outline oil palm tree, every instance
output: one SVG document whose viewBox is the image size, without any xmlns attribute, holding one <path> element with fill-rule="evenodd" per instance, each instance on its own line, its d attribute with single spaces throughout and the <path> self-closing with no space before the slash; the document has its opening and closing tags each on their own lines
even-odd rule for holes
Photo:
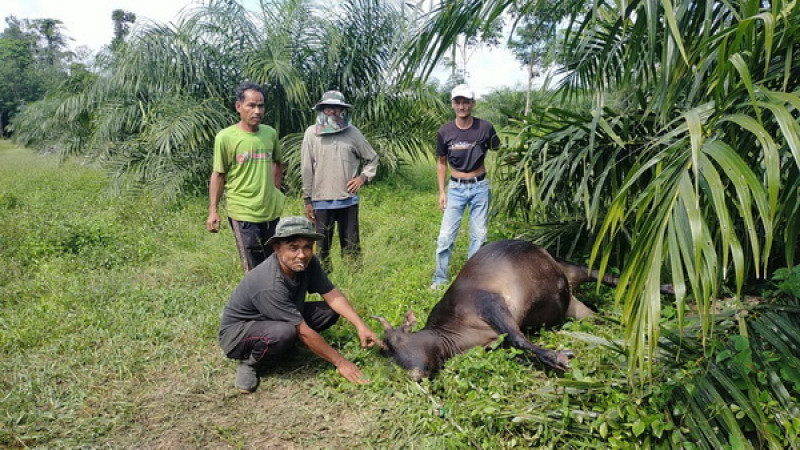
<svg viewBox="0 0 800 450">
<path fill-rule="evenodd" d="M 630 378 L 653 374 L 659 346 L 662 300 L 657 288 L 665 276 L 674 284 L 678 323 L 684 323 L 687 298 L 699 312 L 699 350 L 710 357 L 709 338 L 716 329 L 712 303 L 729 292 L 740 300 L 744 282 L 768 276 L 774 268 L 795 263 L 800 227 L 797 201 L 800 160 L 800 48 L 796 44 L 800 26 L 800 11 L 796 2 L 772 1 L 593 1 L 588 14 L 578 14 L 586 2 L 577 1 L 562 44 L 563 68 L 554 106 L 520 119 L 518 143 L 508 165 L 500 166 L 499 206 L 509 214 L 533 220 L 534 226 L 567 218 L 570 232 L 577 229 L 591 242 L 590 261 L 605 271 L 614 260 L 620 264 L 620 285 L 615 294 L 622 305 Z M 408 58 L 422 63 L 420 73 L 427 73 L 464 26 L 489 22 L 515 5 L 531 12 L 548 4 L 537 0 L 527 2 L 462 0 L 444 3 L 405 53 Z M 590 107 L 582 111 L 568 107 L 572 101 L 592 100 Z M 786 349 L 790 364 L 797 364 L 797 350 Z M 747 336 L 747 323 L 739 314 L 739 332 Z M 564 238 L 556 229 L 546 227 L 551 239 Z M 736 391 L 731 384 L 723 385 L 732 396 Z M 783 325 L 796 327 L 796 321 Z"/>
<path fill-rule="evenodd" d="M 60 91 L 44 103 L 25 108 L 15 126 L 17 142 L 59 151 L 63 155 L 82 155 L 106 165 L 117 187 L 138 191 L 147 190 L 172 198 L 187 192 L 202 193 L 206 188 L 215 133 L 237 120 L 232 108 L 234 88 L 245 79 L 264 85 L 268 110 L 264 121 L 277 128 L 287 152 L 287 182 L 290 188 L 299 187 L 299 135 L 313 120 L 310 106 L 328 89 L 341 89 L 356 107 L 354 120 L 382 155 L 384 169 L 393 170 L 402 160 L 423 157 L 431 145 L 429 132 L 447 111 L 433 91 L 422 85 L 400 90 L 392 81 L 390 57 L 404 40 L 405 19 L 389 6 L 377 0 L 347 0 L 333 10 L 320 10 L 310 0 L 277 0 L 260 2 L 261 10 L 254 13 L 228 0 L 214 0 L 183 11 L 174 24 L 142 23 L 112 55 L 96 83 L 79 92 Z M 64 132 L 46 133 L 45 123 Z"/>
<path fill-rule="evenodd" d="M 748 275 L 762 276 L 769 270 L 777 223 L 781 224 L 782 261 L 792 263 L 798 229 L 794 201 L 786 195 L 796 192 L 795 180 L 800 161 L 797 118 L 799 62 L 794 38 L 798 32 L 796 3 L 722 2 L 597 2 L 589 15 L 575 18 L 564 42 L 566 58 L 559 95 L 566 99 L 590 91 L 593 107 L 583 113 L 554 108 L 532 115 L 521 129 L 530 135 L 521 141 L 524 164 L 502 169 L 515 179 L 508 189 L 521 194 L 511 206 L 531 209 L 551 207 L 560 212 L 580 212 L 595 239 L 593 256 L 604 270 L 612 248 L 630 249 L 622 274 L 623 287 L 619 291 L 629 314 L 631 344 L 638 350 L 657 339 L 658 304 L 657 287 L 666 262 L 679 293 L 689 290 L 705 310 L 720 293 L 722 279 L 732 278 L 737 292 Z M 432 42 L 432 46 L 413 45 L 408 55 L 430 63 L 457 34 L 459 23 L 491 19 L 513 4 L 508 1 L 448 1 L 417 42 Z"/>
<path fill-rule="evenodd" d="M 374 0 L 348 0 L 331 9 L 321 10 L 312 1 L 290 2 L 291 7 L 271 8 L 273 14 L 265 17 L 265 29 L 275 33 L 264 40 L 247 72 L 252 79 L 265 81 L 270 88 L 267 95 L 277 104 L 289 105 L 284 113 L 287 125 L 280 130 L 287 153 L 286 184 L 295 191 L 300 187 L 299 155 L 303 132 L 315 119 L 312 107 L 325 91 L 332 89 L 341 90 L 352 105 L 352 119 L 380 155 L 379 176 L 394 171 L 402 162 L 427 157 L 432 151 L 431 134 L 447 114 L 447 107 L 431 87 L 416 83 L 404 89 L 395 82 L 392 60 L 406 41 L 409 24 L 397 10 L 385 2 Z M 281 81 L 289 79 L 297 80 L 296 84 Z"/>
</svg>

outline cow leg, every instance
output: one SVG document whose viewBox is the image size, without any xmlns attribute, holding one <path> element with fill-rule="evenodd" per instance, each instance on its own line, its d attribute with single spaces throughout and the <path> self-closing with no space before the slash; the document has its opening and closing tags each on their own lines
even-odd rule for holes
<svg viewBox="0 0 800 450">
<path fill-rule="evenodd" d="M 569 306 L 566 312 L 566 316 L 577 319 L 582 319 L 586 317 L 592 316 L 594 312 L 584 304 L 571 294 Z"/>
<path fill-rule="evenodd" d="M 508 343 L 512 346 L 534 354 L 542 364 L 551 368 L 565 372 L 569 367 L 554 351 L 542 348 L 530 342 L 520 329 L 510 312 L 503 297 L 498 294 L 484 291 L 479 291 L 474 294 L 475 303 L 481 318 L 499 334 L 506 334 Z"/>
</svg>

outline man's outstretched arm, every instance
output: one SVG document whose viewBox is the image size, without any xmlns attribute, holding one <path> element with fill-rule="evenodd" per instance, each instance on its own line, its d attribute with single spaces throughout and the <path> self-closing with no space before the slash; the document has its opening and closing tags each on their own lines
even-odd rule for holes
<svg viewBox="0 0 800 450">
<path fill-rule="evenodd" d="M 310 349 L 313 353 L 334 365 L 343 377 L 352 382 L 361 384 L 368 383 L 370 380 L 363 378 L 363 374 L 357 366 L 348 360 L 335 349 L 328 344 L 321 335 L 311 328 L 303 320 L 297 327 L 298 337 L 300 341 Z"/>
</svg>

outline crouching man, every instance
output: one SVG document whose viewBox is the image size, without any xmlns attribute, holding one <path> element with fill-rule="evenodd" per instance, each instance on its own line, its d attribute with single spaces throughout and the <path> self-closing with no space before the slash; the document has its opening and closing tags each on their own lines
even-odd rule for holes
<svg viewBox="0 0 800 450">
<path fill-rule="evenodd" d="M 286 352 L 297 339 L 315 354 L 335 365 L 339 373 L 350 382 L 368 383 L 359 368 L 327 343 L 319 333 L 333 325 L 341 315 L 356 328 L 362 347 L 370 347 L 379 342 L 378 337 L 363 321 L 343 294 L 330 282 L 313 250 L 315 241 L 323 238 L 304 217 L 285 217 L 279 221 L 274 235 L 265 243 L 275 251 L 265 261 L 247 273 L 234 291 L 222 314 L 218 340 L 227 357 L 239 360 L 235 383 L 236 388 L 243 394 L 253 393 L 258 385 L 257 369 L 274 361 L 276 356 Z M 325 302 L 305 302 L 306 293 L 319 293 Z"/>
</svg>

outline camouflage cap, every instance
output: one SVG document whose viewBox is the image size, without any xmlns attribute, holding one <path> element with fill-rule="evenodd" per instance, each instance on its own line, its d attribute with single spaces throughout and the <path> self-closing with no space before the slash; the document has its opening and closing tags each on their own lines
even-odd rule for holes
<svg viewBox="0 0 800 450">
<path fill-rule="evenodd" d="M 305 218 L 300 216 L 290 216 L 281 218 L 276 228 L 275 234 L 271 238 L 266 241 L 265 246 L 270 246 L 282 239 L 294 237 L 303 237 L 316 241 L 322 239 L 323 235 L 315 232 L 313 224 Z"/>
<path fill-rule="evenodd" d="M 323 105 L 329 105 L 346 107 L 352 107 L 352 105 L 346 103 L 344 95 L 339 91 L 335 90 L 331 90 L 324 93 L 320 101 L 315 105 L 313 109 L 316 110 Z"/>
</svg>

